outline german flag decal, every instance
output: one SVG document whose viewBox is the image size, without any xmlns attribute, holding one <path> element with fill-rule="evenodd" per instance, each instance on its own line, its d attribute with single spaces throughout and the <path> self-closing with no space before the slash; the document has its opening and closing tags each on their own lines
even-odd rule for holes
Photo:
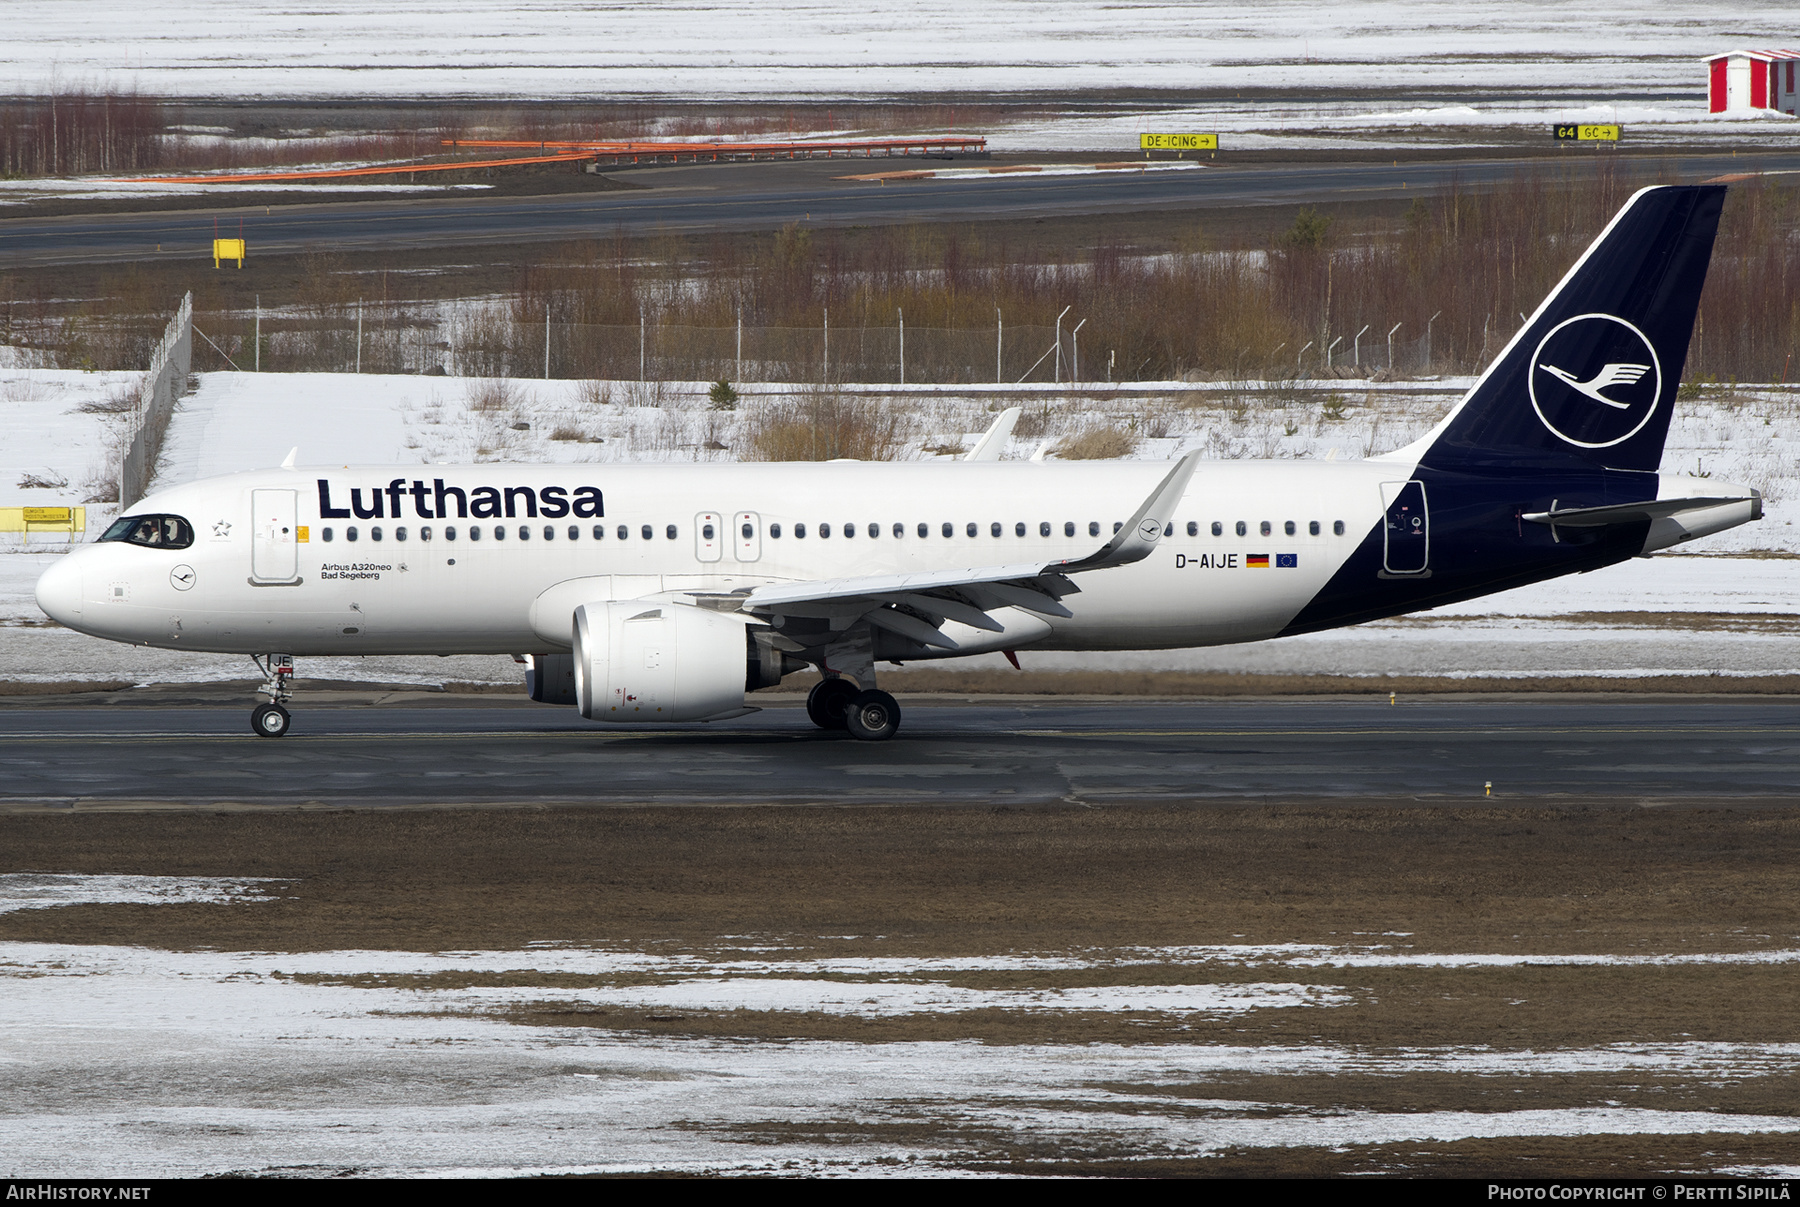
<svg viewBox="0 0 1800 1207">
<path fill-rule="evenodd" d="M 1270 556 L 1266 554 L 1247 554 L 1245 564 L 1247 568 L 1270 568 Z"/>
</svg>

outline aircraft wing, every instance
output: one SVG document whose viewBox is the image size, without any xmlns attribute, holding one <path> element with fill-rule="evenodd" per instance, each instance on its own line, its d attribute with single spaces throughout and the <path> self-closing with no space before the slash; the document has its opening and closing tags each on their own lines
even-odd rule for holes
<svg viewBox="0 0 1800 1207">
<path fill-rule="evenodd" d="M 994 633 L 1004 628 L 986 613 L 1009 606 L 1041 615 L 1068 618 L 1074 614 L 1059 600 L 1080 590 L 1070 575 L 1130 564 L 1146 558 L 1166 531 L 1170 518 L 1200 460 L 1196 452 L 1179 462 L 1105 545 L 1085 557 L 907 574 L 891 574 L 757 586 L 743 596 L 740 609 L 779 621 L 786 617 L 828 618 L 837 628 L 861 620 L 931 646 L 953 650 L 960 647 L 938 629 L 948 619 Z"/>
</svg>

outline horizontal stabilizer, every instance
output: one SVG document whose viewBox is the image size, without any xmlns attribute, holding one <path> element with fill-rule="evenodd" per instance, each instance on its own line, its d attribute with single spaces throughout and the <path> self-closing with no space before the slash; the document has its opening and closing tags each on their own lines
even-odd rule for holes
<svg viewBox="0 0 1800 1207">
<path fill-rule="evenodd" d="M 1750 503 L 1753 507 L 1751 519 L 1760 519 L 1762 514 L 1760 493 L 1747 496 L 1696 497 L 1664 499 L 1598 507 L 1555 509 L 1543 512 L 1523 514 L 1521 518 L 1527 521 L 1554 526 L 1575 528 L 1598 527 L 1674 517 L 1686 512 L 1703 510 L 1735 504 Z"/>
</svg>

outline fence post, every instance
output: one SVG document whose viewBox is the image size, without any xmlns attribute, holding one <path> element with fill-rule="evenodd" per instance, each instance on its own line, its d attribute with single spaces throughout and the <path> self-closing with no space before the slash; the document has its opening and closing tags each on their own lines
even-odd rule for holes
<svg viewBox="0 0 1800 1207">
<path fill-rule="evenodd" d="M 1056 324 L 1056 342 L 1054 364 L 1054 384 L 1060 385 L 1061 349 L 1060 338 L 1061 322 L 1073 305 L 1064 307 L 1057 317 Z"/>
<path fill-rule="evenodd" d="M 829 378 L 829 313 L 828 308 L 823 308 L 823 352 L 821 385 L 828 384 Z"/>
<path fill-rule="evenodd" d="M 903 308 L 897 308 L 898 320 L 899 374 L 899 384 L 904 386 L 906 380 L 905 375 L 905 333 Z"/>
<path fill-rule="evenodd" d="M 549 381 L 550 375 L 551 325 L 550 305 L 546 304 L 544 368 L 544 379 Z"/>
<path fill-rule="evenodd" d="M 736 377 L 739 383 L 743 383 L 742 354 L 743 330 L 741 307 L 737 313 L 736 348 Z"/>
<path fill-rule="evenodd" d="M 363 330 L 363 301 L 359 298 L 357 306 L 356 343 L 355 372 L 360 375 L 361 369 Z"/>
<path fill-rule="evenodd" d="M 256 372 L 260 372 L 260 322 L 261 318 L 260 307 L 260 296 L 257 294 L 255 306 L 254 343 L 254 367 Z"/>
<path fill-rule="evenodd" d="M 997 334 L 996 353 L 996 384 L 1003 384 L 1004 379 L 1003 368 L 1003 313 L 997 306 L 996 311 Z"/>
<path fill-rule="evenodd" d="M 640 381 L 646 381 L 646 321 L 644 308 L 640 307 Z"/>
<path fill-rule="evenodd" d="M 1394 333 L 1400 329 L 1403 323 L 1396 323 L 1387 334 L 1388 360 L 1388 370 L 1391 375 L 1393 371 L 1393 339 Z"/>
</svg>

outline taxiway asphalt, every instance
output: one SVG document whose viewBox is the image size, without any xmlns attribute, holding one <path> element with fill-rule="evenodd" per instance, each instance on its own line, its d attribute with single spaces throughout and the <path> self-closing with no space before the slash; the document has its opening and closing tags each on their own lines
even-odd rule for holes
<svg viewBox="0 0 1800 1207">
<path fill-rule="evenodd" d="M 1622 164 L 1599 156 L 1439 160 L 1424 162 L 1241 165 L 1172 172 L 1095 171 L 1068 175 L 1023 173 L 978 180 L 851 181 L 847 175 L 922 166 L 904 161 L 828 161 L 690 166 L 637 170 L 619 175 L 641 189 L 534 196 L 438 195 L 391 200 L 245 206 L 243 193 L 215 208 L 0 220 L 0 265 L 11 267 L 207 256 L 220 229 L 245 236 L 254 255 L 511 245 L 645 234 L 772 230 L 791 224 L 815 227 L 1029 219 L 1153 211 L 1336 203 L 1431 194 L 1452 182 L 1478 190 L 1523 173 L 1583 174 L 1624 166 L 1685 181 L 1746 172 L 1800 172 L 1800 153 L 1766 153 L 1744 156 L 1679 154 Z"/>
<path fill-rule="evenodd" d="M 755 804 L 759 803 L 1037 805 L 1191 800 L 1222 803 L 1301 798 L 1465 804 L 1549 799 L 1673 803 L 1725 798 L 1790 802 L 1800 795 L 1800 708 L 1785 700 L 1693 698 L 1634 703 L 1509 697 L 1502 700 L 1062 702 L 908 706 L 900 738 L 877 745 L 819 732 L 791 704 L 725 723 L 642 729 L 588 725 L 568 710 L 531 707 L 394 708 L 296 708 L 293 731 L 281 740 L 250 735 L 246 708 L 65 708 L 0 712 L 0 809 L 189 805 L 416 807 L 493 804 Z"/>
</svg>

